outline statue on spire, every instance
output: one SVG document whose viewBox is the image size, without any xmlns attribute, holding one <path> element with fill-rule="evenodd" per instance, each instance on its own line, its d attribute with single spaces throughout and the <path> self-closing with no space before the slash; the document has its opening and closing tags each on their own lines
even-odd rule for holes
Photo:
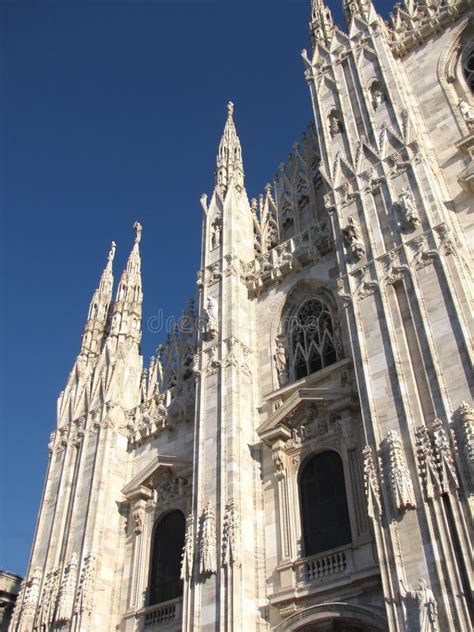
<svg viewBox="0 0 474 632">
<path fill-rule="evenodd" d="M 116 242 L 114 241 L 112 241 L 111 246 L 111 248 L 109 252 L 108 259 L 109 263 L 112 263 L 114 259 L 116 248 Z"/>
<path fill-rule="evenodd" d="M 139 244 L 141 240 L 142 229 L 142 225 L 137 221 L 136 221 L 133 226 L 134 230 L 135 228 L 136 235 L 135 239 L 135 243 Z"/>
</svg>

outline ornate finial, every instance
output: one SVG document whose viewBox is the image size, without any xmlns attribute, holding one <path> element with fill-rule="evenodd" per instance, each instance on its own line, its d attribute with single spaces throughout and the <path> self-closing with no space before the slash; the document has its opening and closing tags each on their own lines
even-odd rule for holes
<svg viewBox="0 0 474 632">
<path fill-rule="evenodd" d="M 113 262 L 115 254 L 116 249 L 116 245 L 115 241 L 112 241 L 111 246 L 111 248 L 109 252 L 108 259 L 109 262 Z"/>
<path fill-rule="evenodd" d="M 135 243 L 140 243 L 141 240 L 142 226 L 137 220 L 132 227 L 135 229 L 136 235 L 135 239 Z"/>
<path fill-rule="evenodd" d="M 233 116 L 234 106 L 233 102 L 229 101 L 227 104 L 227 108 L 228 116 Z"/>
</svg>

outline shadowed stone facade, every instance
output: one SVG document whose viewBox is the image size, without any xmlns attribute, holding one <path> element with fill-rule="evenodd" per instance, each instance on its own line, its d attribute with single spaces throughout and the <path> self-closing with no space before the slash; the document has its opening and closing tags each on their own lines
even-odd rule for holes
<svg viewBox="0 0 474 632">
<path fill-rule="evenodd" d="M 469 632 L 472 628 L 472 537 L 474 466 L 474 425 L 471 333 L 474 157 L 474 24 L 467 0 L 405 0 L 387 26 L 369 0 L 344 0 L 348 31 L 340 31 L 322 0 L 313 0 L 310 19 L 311 50 L 301 52 L 315 118 L 263 194 L 250 201 L 245 190 L 243 160 L 231 102 L 218 152 L 214 191 L 203 197 L 202 265 L 197 277 L 198 292 L 146 370 L 140 352 L 142 301 L 139 223 L 133 248 L 113 301 L 114 244 L 90 306 L 80 351 L 58 404 L 57 428 L 51 435 L 47 479 L 27 578 L 23 581 L 10 632 L 202 630 Z"/>
</svg>

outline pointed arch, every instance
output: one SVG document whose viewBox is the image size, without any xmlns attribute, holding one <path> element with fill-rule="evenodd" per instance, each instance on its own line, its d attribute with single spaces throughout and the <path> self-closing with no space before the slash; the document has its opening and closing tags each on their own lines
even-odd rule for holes
<svg viewBox="0 0 474 632">
<path fill-rule="evenodd" d="M 290 381 L 298 380 L 316 372 L 336 362 L 341 359 L 342 351 L 336 306 L 333 296 L 326 288 L 303 282 L 297 285 L 290 294 L 282 312 L 279 337 L 287 348 L 288 352 L 288 371 Z"/>
</svg>

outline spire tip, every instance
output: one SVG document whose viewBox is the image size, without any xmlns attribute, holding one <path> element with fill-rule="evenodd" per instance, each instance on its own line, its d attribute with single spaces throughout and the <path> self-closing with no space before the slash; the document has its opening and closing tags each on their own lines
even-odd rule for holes
<svg viewBox="0 0 474 632">
<path fill-rule="evenodd" d="M 232 116 L 233 114 L 234 109 L 234 105 L 232 101 L 229 101 L 227 104 L 227 108 L 228 116 Z"/>
</svg>

